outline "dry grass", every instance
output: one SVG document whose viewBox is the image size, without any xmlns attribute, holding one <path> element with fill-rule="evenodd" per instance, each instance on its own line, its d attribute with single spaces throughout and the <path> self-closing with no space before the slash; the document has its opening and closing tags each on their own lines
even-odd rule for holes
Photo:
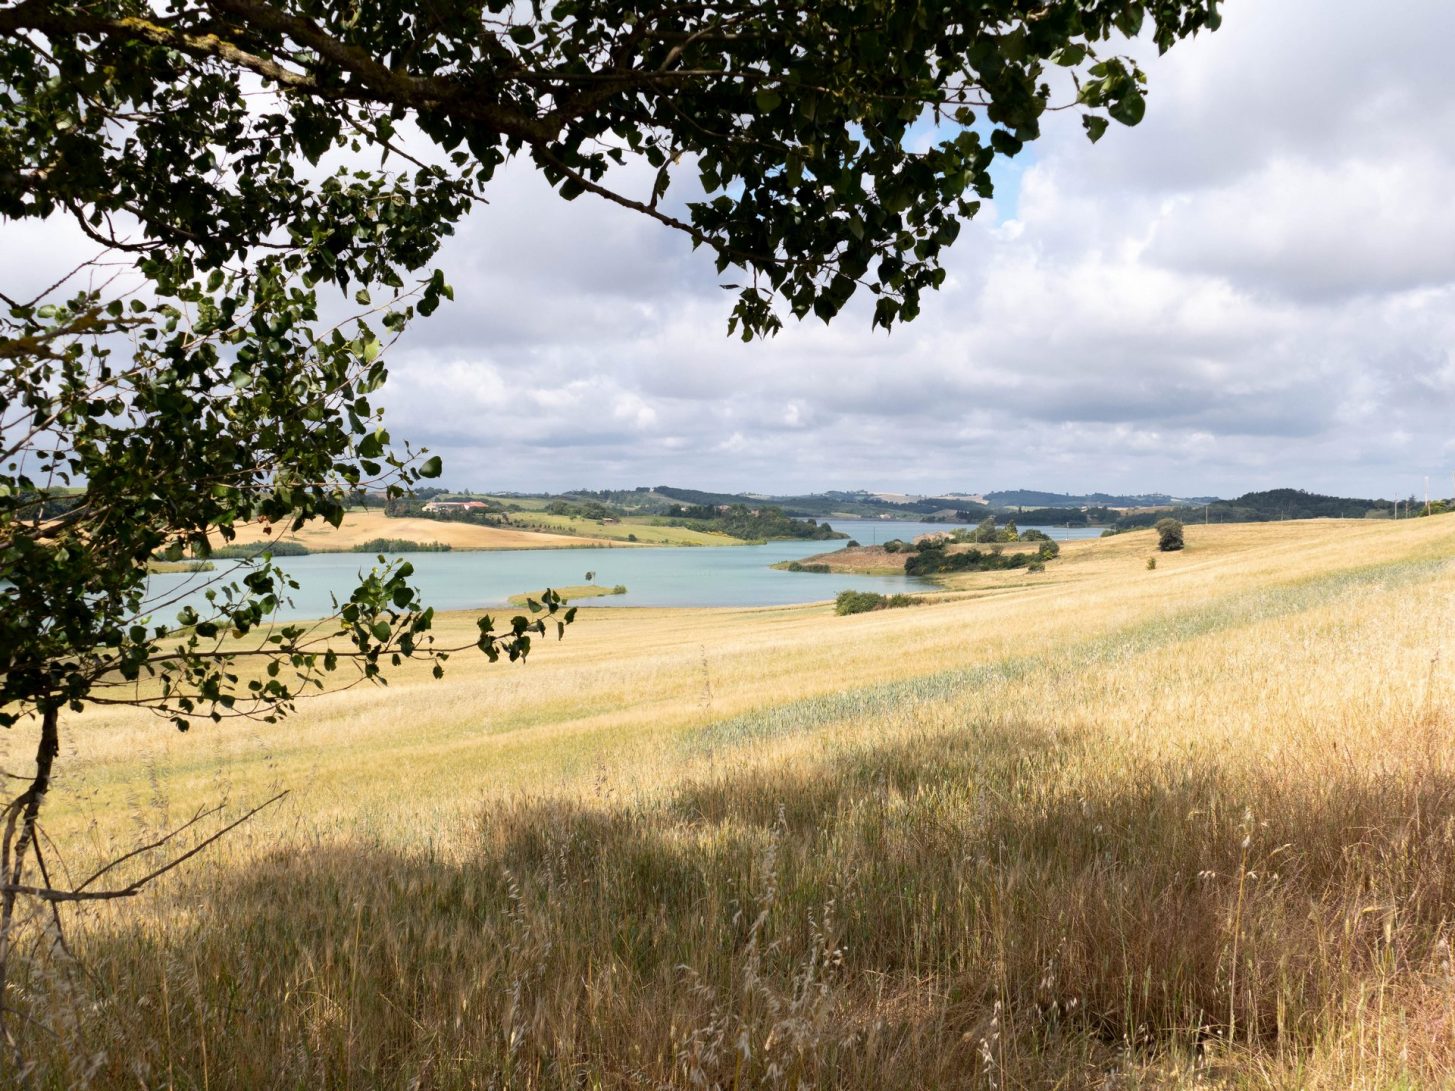
<svg viewBox="0 0 1455 1091">
<path fill-rule="evenodd" d="M 270 533 L 260 524 L 247 524 L 238 528 L 236 544 L 245 544 L 281 540 L 298 542 L 316 552 L 346 552 L 375 539 L 388 538 L 420 542 L 438 542 L 461 550 L 560 548 L 619 545 L 602 537 L 566 537 L 562 535 L 417 517 L 391 519 L 380 510 L 349 512 L 338 529 L 324 524 L 309 524 L 299 531 L 280 535 L 275 527 Z"/>
<path fill-rule="evenodd" d="M 582 599 L 626 593 L 625 585 L 593 584 L 570 585 L 552 589 L 562 600 L 572 604 Z M 533 600 L 538 601 L 542 599 L 546 589 L 539 589 L 529 592 L 524 592 L 509 596 L 507 603 L 517 607 L 525 607 Z"/>
<path fill-rule="evenodd" d="M 87 717 L 69 725 L 48 831 L 73 872 L 225 796 L 234 808 L 288 785 L 290 799 L 139 901 L 84 910 L 68 918 L 75 957 L 33 955 L 8 1000 L 27 1014 L 14 1026 L 43 1086 L 459 1088 L 794 1087 L 1115 1087 L 1402 1088 L 1454 1086 L 1455 763 L 1451 660 L 1455 613 L 1455 516 L 1399 524 L 1317 523 L 1188 529 L 1189 548 L 1145 571 L 1151 533 L 1069 544 L 1045 574 L 966 573 L 945 603 L 835 619 L 826 606 L 767 610 L 585 611 L 574 630 L 517 670 L 456 661 L 443 684 L 407 672 L 390 688 L 322 697 L 284 725 L 200 730 L 184 738 L 140 717 Z"/>
<path fill-rule="evenodd" d="M 514 521 L 524 526 L 542 528 L 550 532 L 585 536 L 646 545 L 697 546 L 742 545 L 742 540 L 722 533 L 700 530 L 689 527 L 661 525 L 650 517 L 626 517 L 613 522 L 589 519 L 577 516 L 557 515 L 539 511 L 529 511 L 511 515 Z"/>
<path fill-rule="evenodd" d="M 833 573 L 845 573 L 865 575 L 902 575 L 905 563 L 911 553 L 890 553 L 880 545 L 841 548 L 799 559 L 800 564 L 827 564 Z M 776 567 L 786 567 L 789 562 L 780 562 Z"/>
</svg>

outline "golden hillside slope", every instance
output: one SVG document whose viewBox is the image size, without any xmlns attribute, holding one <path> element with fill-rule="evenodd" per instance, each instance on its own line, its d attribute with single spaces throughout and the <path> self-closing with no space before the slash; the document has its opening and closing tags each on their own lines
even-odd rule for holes
<svg viewBox="0 0 1455 1091">
<path fill-rule="evenodd" d="M 76 1058 L 96 1059 L 98 1085 L 538 1087 L 1445 1087 L 1455 1066 L 1450 920 L 1455 919 L 1455 515 L 1399 523 L 1319 522 L 1187 528 L 1188 548 L 1147 571 L 1151 532 L 1066 545 L 1045 573 L 966 574 L 937 604 L 838 618 L 827 605 L 753 610 L 595 610 L 517 669 L 456 656 L 443 683 L 406 668 L 392 685 L 318 697 L 285 723 L 202 726 L 185 736 L 127 712 L 69 721 L 48 829 L 74 872 L 226 798 L 233 810 L 287 786 L 292 795 L 139 900 L 86 909 L 69 927 L 85 976 L 36 956 L 16 1001 L 58 1033 L 24 1032 L 48 1080 L 65 1085 Z M 471 619 L 449 615 L 444 634 L 467 635 Z M 26 765 L 18 729 L 5 768 Z"/>
<path fill-rule="evenodd" d="M 569 536 L 422 518 L 389 518 L 381 511 L 348 512 L 338 529 L 319 522 L 310 523 L 299 531 L 279 534 L 277 527 L 268 532 L 261 524 L 248 524 L 238 528 L 236 544 L 250 544 L 271 540 L 296 541 L 316 552 L 347 552 L 376 538 L 395 538 L 423 543 L 438 542 L 462 550 L 604 547 L 623 544 L 602 539 Z"/>
</svg>

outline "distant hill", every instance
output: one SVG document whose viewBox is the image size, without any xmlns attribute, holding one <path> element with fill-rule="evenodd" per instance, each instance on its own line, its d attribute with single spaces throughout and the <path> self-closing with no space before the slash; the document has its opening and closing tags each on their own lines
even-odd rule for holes
<svg viewBox="0 0 1455 1091">
<path fill-rule="evenodd" d="M 993 507 L 1065 508 L 1086 506 L 1101 507 L 1144 507 L 1195 504 L 1199 505 L 1217 501 L 1218 497 L 1199 497 L 1179 498 L 1166 494 L 1138 494 L 1134 495 L 1097 493 L 1076 495 L 1023 489 L 994 491 L 983 494 L 986 500 Z"/>
<path fill-rule="evenodd" d="M 955 492 L 926 496 L 859 490 L 834 490 L 800 495 L 769 495 L 759 492 L 728 493 L 664 485 L 653 487 L 601 490 L 580 489 L 561 494 L 497 494 L 512 510 L 548 508 L 553 501 L 564 500 L 577 505 L 597 504 L 619 515 L 664 514 L 680 505 L 708 508 L 741 505 L 751 508 L 777 507 L 792 518 L 881 517 L 938 522 L 974 523 L 993 513 L 1001 524 L 1012 520 L 1024 525 L 1116 526 L 1123 529 L 1151 525 L 1170 508 L 1188 508 L 1179 515 L 1189 521 L 1251 522 L 1329 517 L 1360 518 L 1373 513 L 1393 513 L 1392 500 L 1332 496 L 1291 488 L 1252 491 L 1230 500 L 1213 497 L 1177 497 L 1163 493 L 1135 494 L 1068 494 L 1030 489 L 998 490 L 982 494 Z M 1163 509 L 1128 513 L 1125 509 Z"/>
<path fill-rule="evenodd" d="M 1336 497 L 1289 488 L 1280 488 L 1246 493 L 1232 500 L 1219 500 L 1207 503 L 1204 510 L 1193 512 L 1190 517 L 1195 520 L 1200 517 L 1212 522 L 1254 522 L 1319 518 L 1362 518 L 1375 513 L 1393 514 L 1395 502 L 1380 499 Z M 1140 514 L 1119 519 L 1116 524 L 1121 530 L 1150 525 L 1158 518 L 1154 514 Z"/>
<path fill-rule="evenodd" d="M 719 505 L 746 504 L 753 506 L 769 503 L 781 507 L 789 516 L 818 518 L 839 514 L 873 517 L 888 514 L 905 519 L 920 519 L 948 509 L 957 509 L 966 513 L 965 518 L 984 515 L 989 509 L 984 505 L 958 498 L 936 497 L 907 498 L 895 501 L 866 491 L 830 491 L 822 493 L 794 495 L 725 494 L 661 485 L 652 490 L 652 494 L 668 497 L 679 502 L 697 505 Z"/>
<path fill-rule="evenodd" d="M 760 502 L 745 494 L 729 494 L 703 491 L 664 485 L 658 485 L 651 491 L 657 494 L 686 504 L 715 506 L 740 504 L 749 505 Z"/>
</svg>

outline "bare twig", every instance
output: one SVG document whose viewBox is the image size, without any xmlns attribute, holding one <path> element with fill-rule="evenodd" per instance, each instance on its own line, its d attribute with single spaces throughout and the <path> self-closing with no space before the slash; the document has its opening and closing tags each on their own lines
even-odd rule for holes
<svg viewBox="0 0 1455 1091">
<path fill-rule="evenodd" d="M 86 891 L 81 887 L 71 890 L 57 890 L 48 886 L 40 887 L 17 884 L 8 884 L 0 888 L 0 892 L 35 897 L 52 903 L 113 900 L 138 895 L 151 882 L 176 868 L 267 807 L 277 802 L 290 793 L 284 790 L 225 826 L 174 859 L 124 887 L 97 891 Z M 131 852 L 121 859 L 133 857 L 153 845 Z M 182 830 L 178 829 L 156 844 L 161 844 Z M 97 876 L 110 869 L 114 865 L 107 865 Z M 190 826 L 201 814 L 185 825 Z"/>
</svg>

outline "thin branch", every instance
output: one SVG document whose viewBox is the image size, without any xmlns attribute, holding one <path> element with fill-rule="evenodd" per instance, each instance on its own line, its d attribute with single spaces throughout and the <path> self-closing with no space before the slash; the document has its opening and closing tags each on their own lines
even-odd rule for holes
<svg viewBox="0 0 1455 1091">
<path fill-rule="evenodd" d="M 200 821 L 221 811 L 225 805 L 220 804 L 210 809 L 199 808 L 193 818 L 156 841 L 132 850 L 112 861 L 74 887 L 75 890 L 83 890 L 98 879 L 129 859 L 162 846 Z"/>
<path fill-rule="evenodd" d="M 52 903 L 113 900 L 138 895 L 151 882 L 178 867 L 187 860 L 199 853 L 265 808 L 285 797 L 290 793 L 286 790 L 250 810 L 239 818 L 216 832 L 186 852 L 125 887 L 98 891 L 87 891 L 79 887 L 70 891 L 17 884 L 0 885 L 0 892 L 29 895 Z"/>
</svg>

